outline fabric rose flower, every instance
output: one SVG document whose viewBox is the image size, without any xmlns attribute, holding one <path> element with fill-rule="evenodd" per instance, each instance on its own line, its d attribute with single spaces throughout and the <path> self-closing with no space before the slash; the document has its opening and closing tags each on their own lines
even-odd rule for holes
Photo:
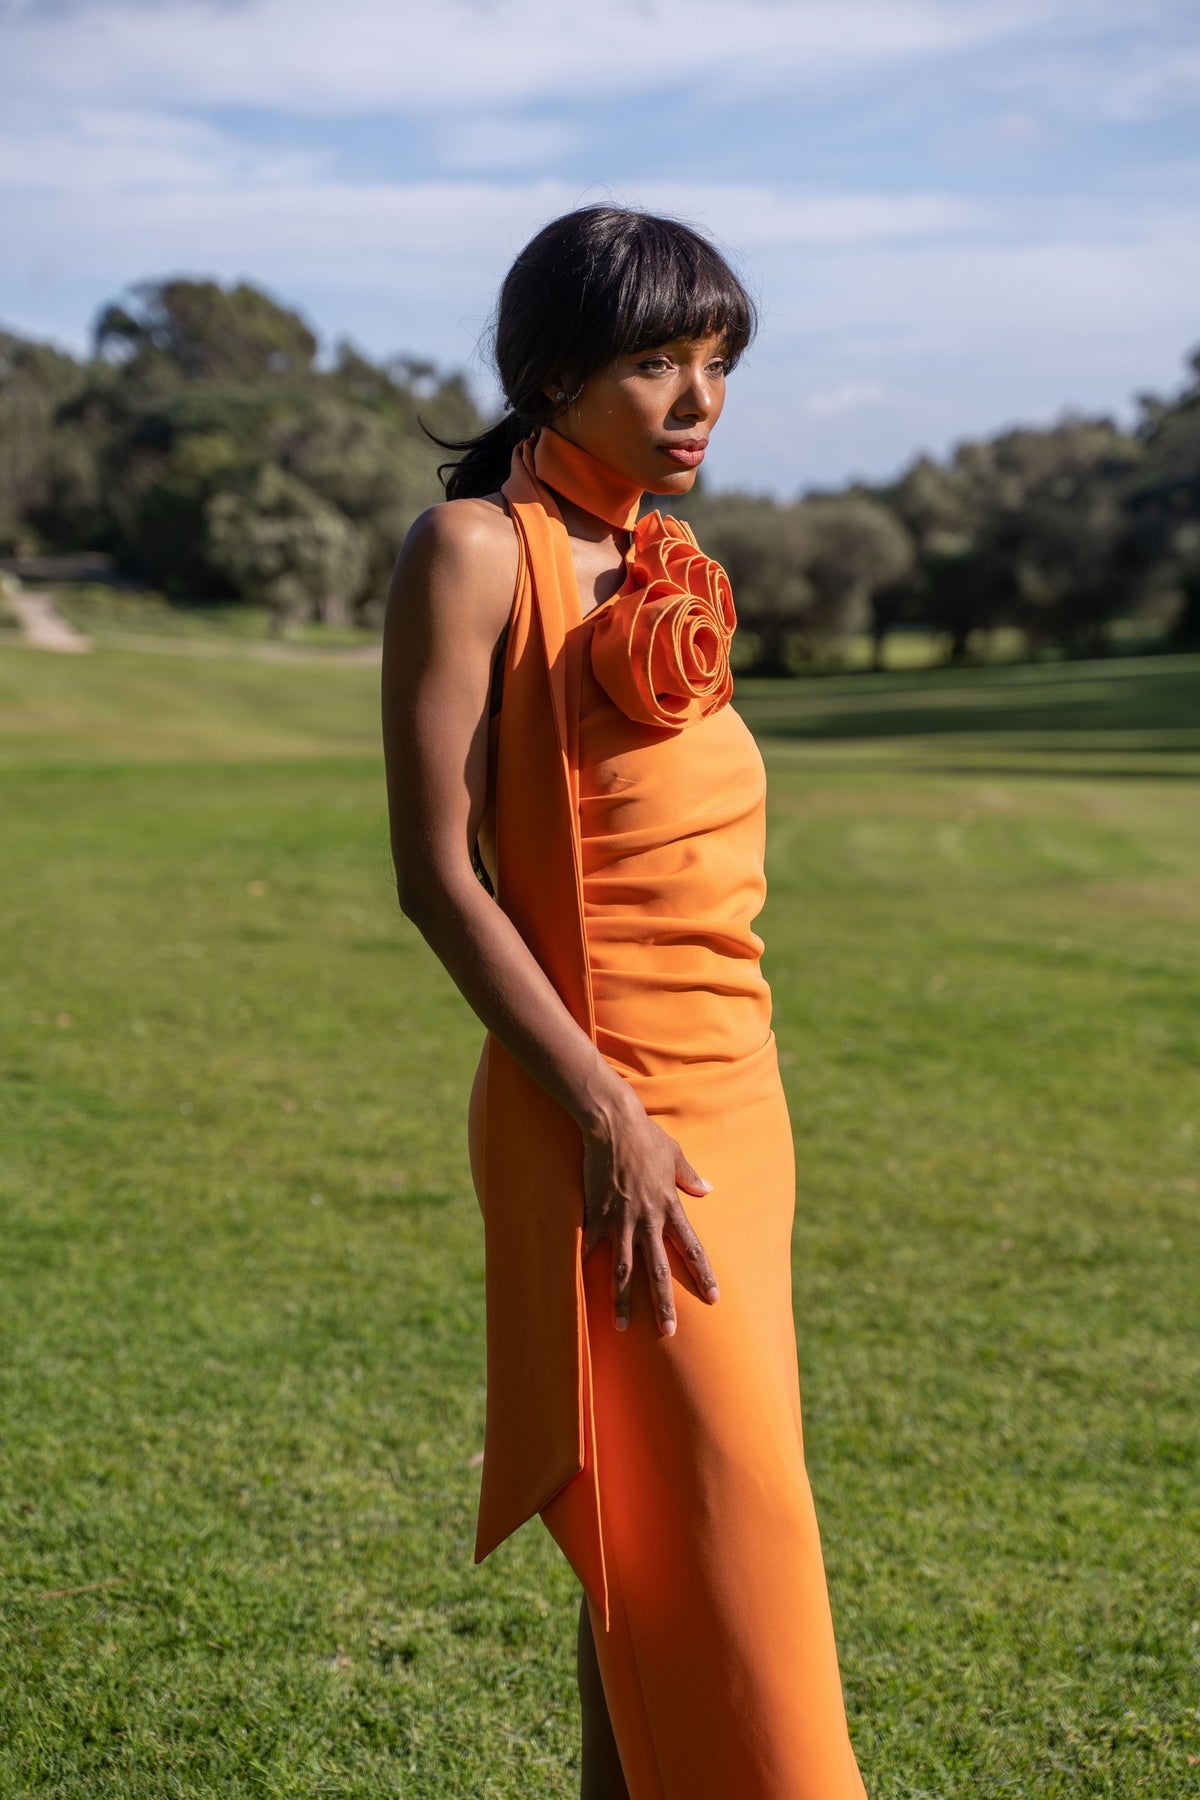
<svg viewBox="0 0 1200 1800">
<path fill-rule="evenodd" d="M 633 559 L 627 580 L 617 595 L 598 610 L 591 636 L 592 671 L 613 702 L 634 721 L 664 727 L 686 726 L 725 706 L 733 693 L 728 651 L 736 621 L 729 580 L 720 565 L 700 551 L 690 527 L 672 517 L 654 513 L 645 516 L 636 527 Z"/>
</svg>

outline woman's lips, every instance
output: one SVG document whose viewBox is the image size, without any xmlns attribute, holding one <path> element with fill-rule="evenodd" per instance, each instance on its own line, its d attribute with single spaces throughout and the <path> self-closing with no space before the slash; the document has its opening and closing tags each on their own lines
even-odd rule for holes
<svg viewBox="0 0 1200 1800">
<path fill-rule="evenodd" d="M 659 445 L 661 452 L 679 466 L 689 468 L 697 467 L 703 460 L 706 448 L 706 440 L 691 440 L 673 444 Z"/>
</svg>

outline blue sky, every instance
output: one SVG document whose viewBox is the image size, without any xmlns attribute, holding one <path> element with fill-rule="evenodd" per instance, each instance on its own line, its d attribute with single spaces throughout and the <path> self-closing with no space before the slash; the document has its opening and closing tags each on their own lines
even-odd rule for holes
<svg viewBox="0 0 1200 1800">
<path fill-rule="evenodd" d="M 886 478 L 922 449 L 941 456 L 959 439 L 1077 409 L 1131 419 L 1134 393 L 1177 388 L 1186 352 L 1200 343 L 1200 8 L 1180 0 L 839 0 L 600 0 L 581 8 L 556 0 L 179 0 L 0 0 L 0 324 L 82 349 L 97 307 L 134 279 L 177 273 L 253 279 L 302 308 L 326 342 L 347 335 L 375 355 L 402 350 L 468 369 L 482 398 L 491 395 L 481 343 L 495 290 L 514 252 L 546 218 L 604 197 L 675 213 L 708 228 L 731 252 L 763 304 L 762 336 L 736 377 L 706 467 L 710 482 L 786 494 L 855 477 Z"/>
</svg>

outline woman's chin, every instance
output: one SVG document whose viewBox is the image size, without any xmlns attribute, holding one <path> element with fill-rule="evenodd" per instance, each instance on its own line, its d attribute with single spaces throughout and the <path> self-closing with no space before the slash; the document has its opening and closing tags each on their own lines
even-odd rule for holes
<svg viewBox="0 0 1200 1800">
<path fill-rule="evenodd" d="M 695 484 L 698 467 L 660 469 L 655 475 L 653 482 L 647 484 L 647 491 L 663 495 L 680 495 L 689 491 Z"/>
</svg>

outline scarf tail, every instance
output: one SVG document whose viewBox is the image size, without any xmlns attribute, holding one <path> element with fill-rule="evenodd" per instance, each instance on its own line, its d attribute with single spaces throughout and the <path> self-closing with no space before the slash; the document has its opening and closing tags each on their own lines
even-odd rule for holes
<svg viewBox="0 0 1200 1800">
<path fill-rule="evenodd" d="M 582 1584 L 608 1624 L 608 1601 L 595 1465 L 590 1362 L 582 1269 L 583 1216 L 582 1142 L 576 1125 L 496 1041 L 489 1039 L 484 1092 L 483 1163 L 487 1337 L 487 1419 L 475 1555 L 478 1562 L 534 1514 L 542 1512 L 574 1482 L 580 1483 L 564 1548 Z M 505 664 L 496 785 L 497 897 L 577 1023 L 595 1040 L 583 909 L 576 732 L 580 673 L 572 634 L 579 605 L 570 548 L 554 502 L 537 479 L 529 444 L 518 446 L 506 492 L 522 552 Z"/>
</svg>

